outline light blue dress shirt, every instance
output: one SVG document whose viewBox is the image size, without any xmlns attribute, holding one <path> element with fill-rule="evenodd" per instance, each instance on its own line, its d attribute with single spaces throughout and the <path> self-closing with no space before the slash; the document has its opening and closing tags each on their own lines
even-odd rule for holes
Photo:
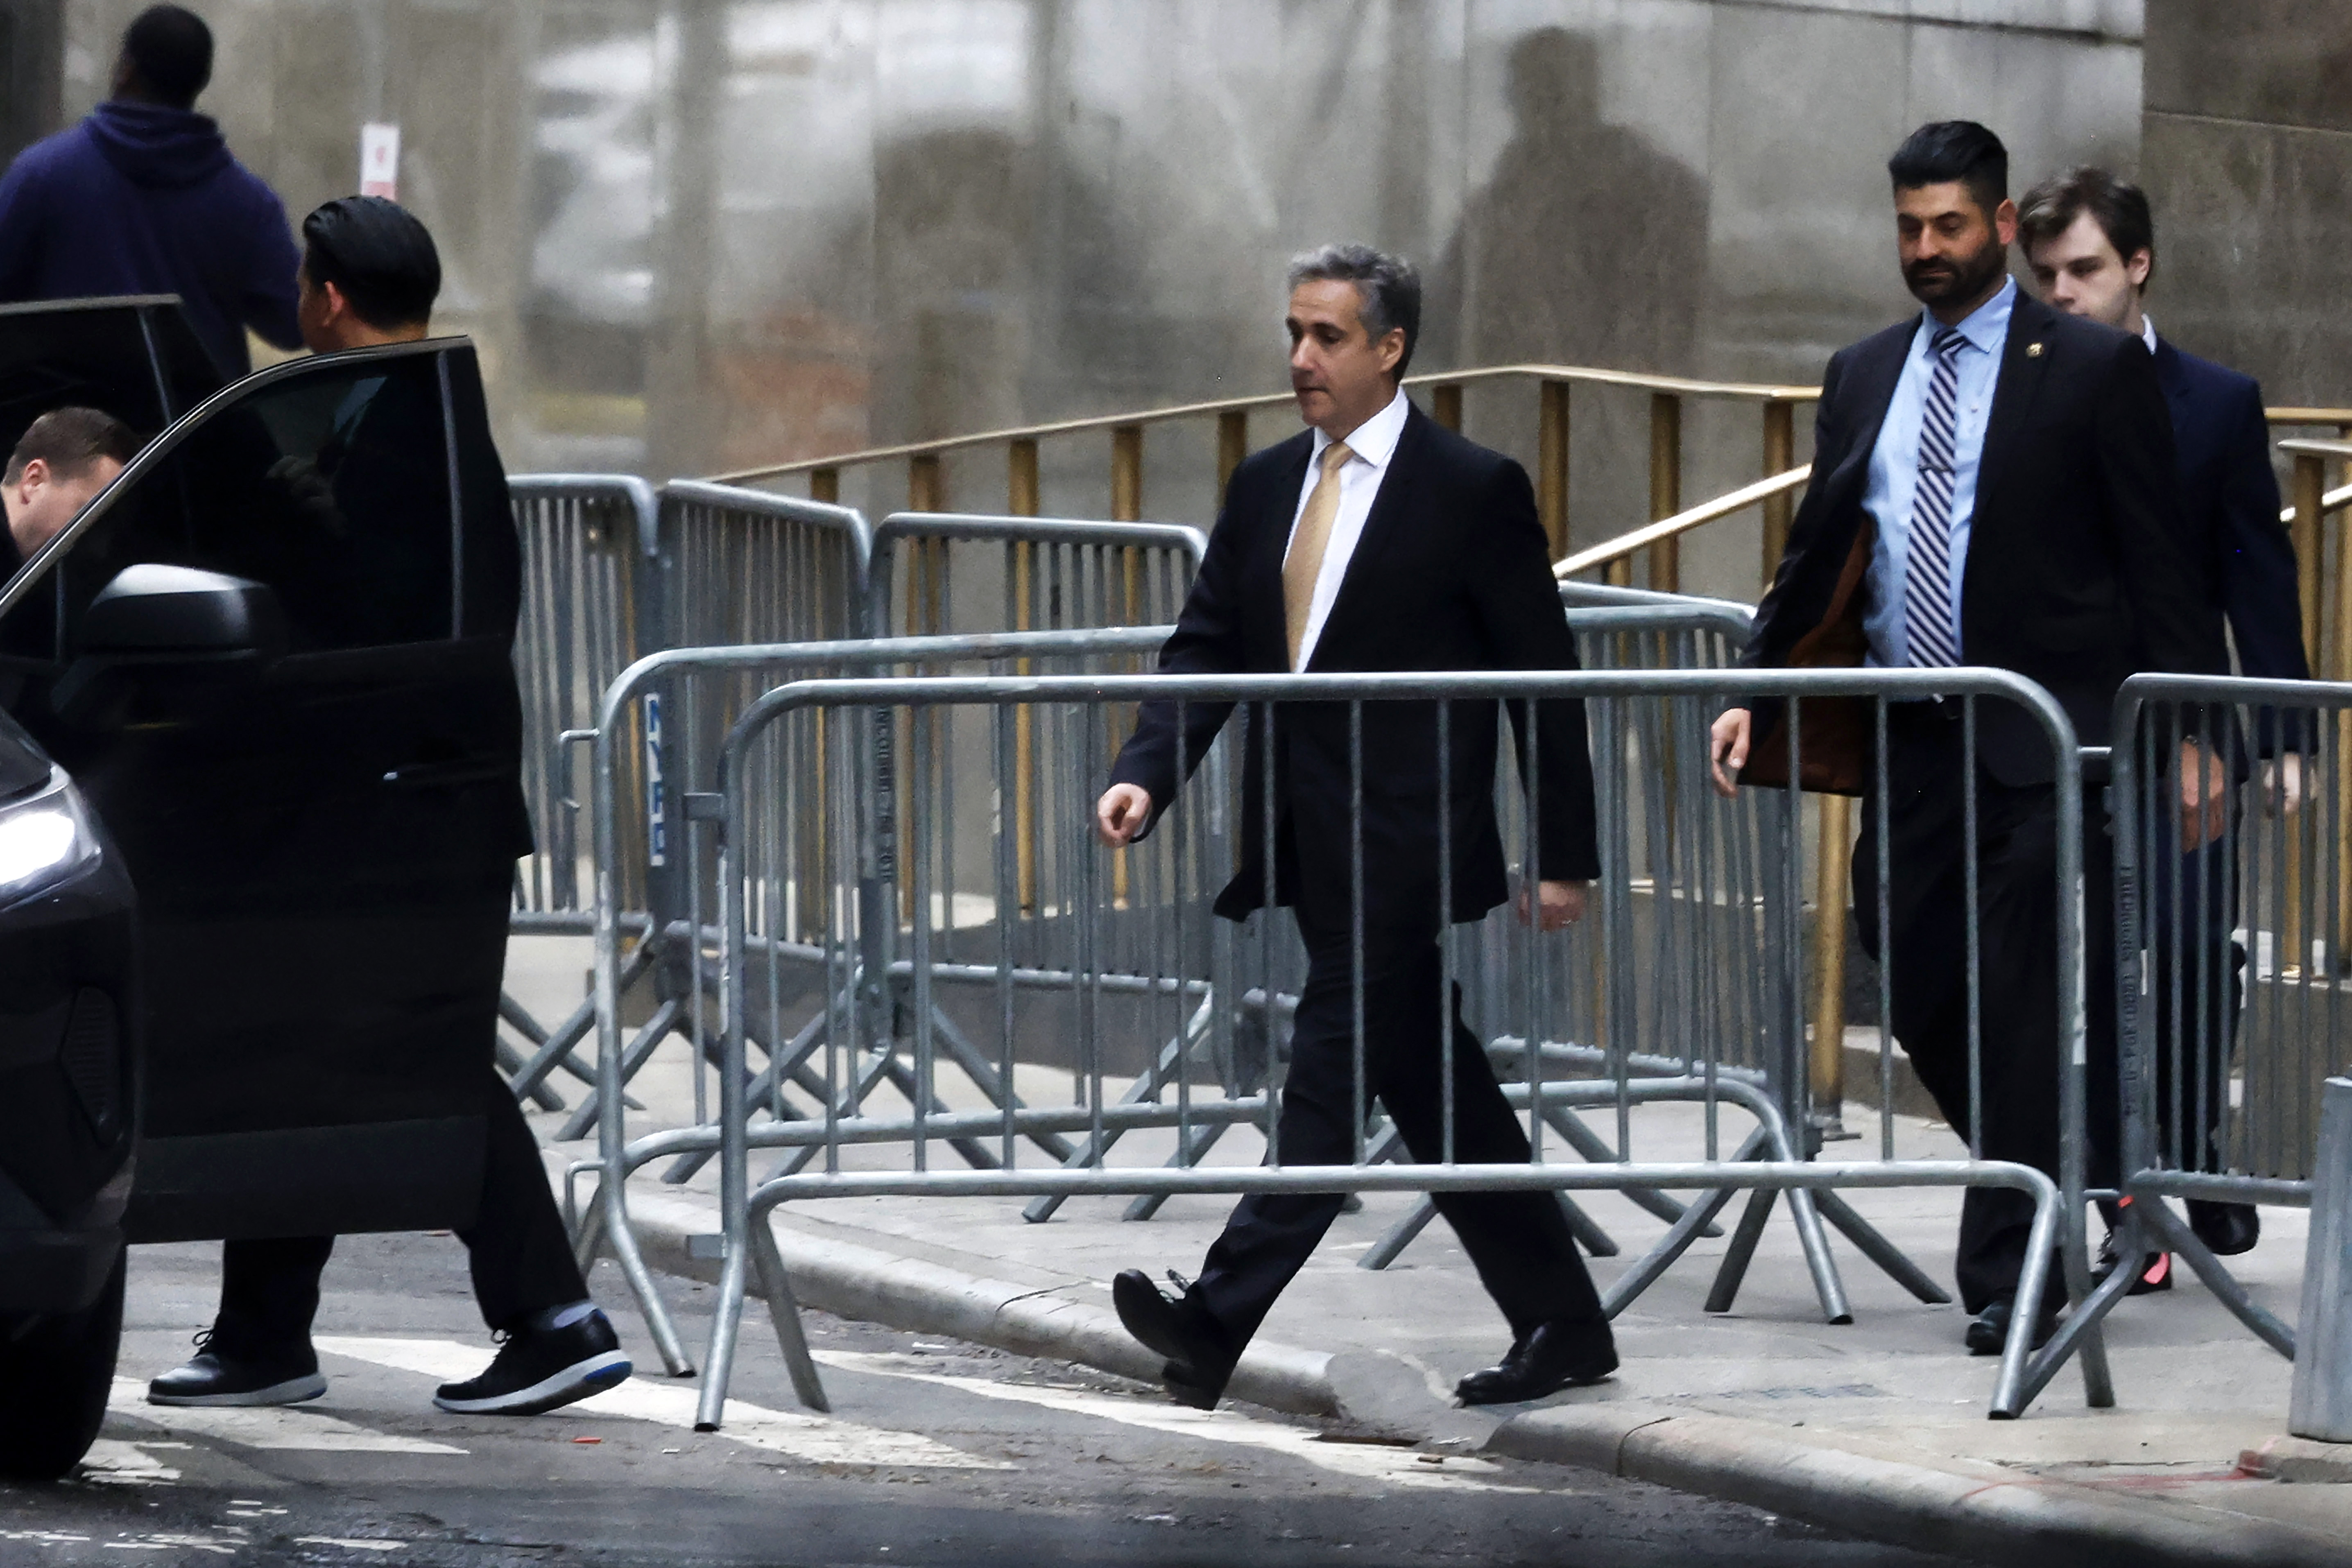
<svg viewBox="0 0 2352 1568">
<path fill-rule="evenodd" d="M 1899 668 L 1910 665 L 1904 595 L 1925 405 L 1934 369 L 1931 343 L 1941 323 L 1924 310 L 1870 459 L 1864 506 L 1875 523 L 1875 542 L 1869 568 L 1870 602 L 1864 620 L 1871 665 Z M 1957 399 L 1950 548 L 1950 609 L 1954 645 L 1965 660 L 1968 649 L 1960 635 L 1962 592 L 1982 447 L 2017 291 L 2013 277 L 1989 300 L 1958 324 L 1965 342 L 1955 362 Z"/>
</svg>

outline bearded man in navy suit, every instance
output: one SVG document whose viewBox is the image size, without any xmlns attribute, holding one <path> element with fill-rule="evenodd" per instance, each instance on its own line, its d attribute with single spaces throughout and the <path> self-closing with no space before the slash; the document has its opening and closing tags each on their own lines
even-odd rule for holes
<svg viewBox="0 0 2352 1568">
<path fill-rule="evenodd" d="M 2144 192 L 2101 168 L 2083 167 L 2037 184 L 2020 205 L 2020 229 L 2037 289 L 2051 306 L 2140 337 L 2149 349 L 2171 421 L 2182 510 L 2195 540 L 2199 588 L 2209 605 L 2226 616 L 2240 673 L 2252 679 L 2307 679 L 2294 546 L 2284 522 L 2261 390 L 2253 379 L 2180 350 L 2158 334 L 2143 304 L 2156 266 L 2152 214 Z M 2155 950 L 2162 965 L 2180 952 L 2184 995 L 2195 994 L 2199 953 L 2231 984 L 2207 985 L 2202 1016 L 2172 1024 L 2171 984 L 2156 984 L 2159 1124 L 2179 1164 L 2191 1170 L 2220 1170 L 2220 1127 L 2228 1107 L 2228 1076 L 2245 952 L 2228 936 L 2235 922 L 2234 881 L 2221 854 L 2201 848 L 2184 855 L 2176 878 L 2155 867 Z M 2250 1205 L 2191 1200 L 2190 1226 L 2219 1255 L 2243 1253 L 2259 1239 L 2258 1212 Z M 2274 719 L 2259 737 L 2273 803 L 2292 811 L 2301 795 L 2301 756 Z M 2169 1259 L 2160 1253 L 2131 1293 L 2170 1289 Z M 2185 1074 L 2173 1071 L 2177 1053 L 2188 1066 Z"/>
</svg>

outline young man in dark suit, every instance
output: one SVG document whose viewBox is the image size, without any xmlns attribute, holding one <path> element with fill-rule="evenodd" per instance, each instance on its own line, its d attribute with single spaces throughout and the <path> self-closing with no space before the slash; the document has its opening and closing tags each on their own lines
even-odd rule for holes
<svg viewBox="0 0 2352 1568">
<path fill-rule="evenodd" d="M 2198 585 L 2210 605 L 2226 616 L 2241 674 L 2255 679 L 2307 679 L 2294 544 L 2283 521 L 2261 389 L 2252 379 L 2180 350 L 2160 336 L 2143 307 L 2155 262 L 2152 215 L 2143 191 L 2102 168 L 2084 167 L 2046 181 L 2028 193 L 2021 207 L 2020 230 L 2035 288 L 2053 307 L 2139 337 L 2151 353 L 2173 426 L 2181 505 L 2197 543 Z M 2152 945 L 2163 965 L 2177 943 L 2186 969 L 2209 953 L 2231 981 L 2204 987 L 2212 1005 L 2180 1026 L 2179 1049 L 2196 1059 L 2187 1082 L 2173 1085 L 2172 987 L 2162 975 L 2152 989 L 2158 1014 L 2159 1117 L 2189 1169 L 2218 1169 L 2218 1131 L 2228 1108 L 2227 1079 L 2244 953 L 2227 935 L 2235 924 L 2235 879 L 2218 853 L 2191 851 L 2181 860 L 2177 879 L 2160 879 L 2152 912 L 2160 928 Z M 2190 1200 L 2190 1226 L 2219 1255 L 2242 1254 L 2259 1240 L 2258 1211 L 2251 1205 Z M 2290 812 L 2301 802 L 2301 755 L 2273 732 L 2261 737 L 2274 800 Z M 2169 1258 L 2160 1254 L 2132 1293 L 2170 1288 Z M 2173 1124 L 2200 1118 L 2207 1125 L 2190 1133 Z M 2197 988 L 2193 971 L 2181 976 L 2185 994 Z"/>
<path fill-rule="evenodd" d="M 1420 280 L 1409 264 L 1362 247 L 1329 247 L 1294 260 L 1288 316 L 1293 387 L 1308 429 L 1238 466 L 1199 574 L 1160 661 L 1166 673 L 1577 668 L 1578 663 L 1525 470 L 1429 420 L 1399 390 L 1419 330 Z M 1379 1097 L 1417 1162 L 1444 1160 L 1445 1037 L 1451 1031 L 1455 1158 L 1464 1163 L 1526 1163 L 1530 1147 L 1444 978 L 1438 939 L 1445 921 L 1477 921 L 1509 896 L 1493 803 L 1498 705 L 1453 703 L 1446 752 L 1453 909 L 1442 911 L 1436 705 L 1371 701 L 1365 707 L 1357 779 L 1345 704 L 1249 710 L 1240 869 L 1216 900 L 1216 913 L 1238 921 L 1269 902 L 1294 909 L 1308 955 L 1276 1132 L 1284 1163 L 1349 1165 L 1356 1142 L 1355 869 L 1362 869 L 1362 1104 Z M 1465 1378 L 1456 1392 L 1469 1405 L 1520 1401 L 1607 1376 L 1617 1365 L 1610 1327 L 1554 1194 L 1447 1193 L 1436 1199 L 1513 1331 L 1502 1363 Z M 1163 1379 L 1180 1402 L 1213 1407 L 1244 1345 L 1342 1207 L 1339 1193 L 1244 1196 L 1192 1284 L 1171 1299 L 1136 1269 L 1117 1277 L 1113 1300 L 1129 1332 L 1167 1361 Z M 1580 919 L 1598 860 L 1591 765 L 1580 703 L 1551 700 L 1512 713 L 1538 772 L 1537 919 L 1550 931 Z M 1213 742 L 1233 705 L 1146 702 L 1097 809 L 1099 837 L 1117 847 L 1148 831 Z M 1262 863 L 1266 813 L 1273 812 L 1274 865 Z M 1276 782 L 1265 798 L 1261 759 L 1271 745 Z M 1360 859 L 1352 825 L 1360 788 Z"/>
<path fill-rule="evenodd" d="M 2021 296 L 2006 269 L 2016 225 L 2002 144 L 1983 126 L 1960 121 L 1921 127 L 1889 161 L 1903 274 L 1924 312 L 1841 352 L 1829 363 L 1817 416 L 1813 475 L 1772 588 L 1759 606 L 1748 661 L 1764 667 L 1866 663 L 1885 667 L 1994 666 L 2027 676 L 2057 697 L 2084 744 L 2105 744 L 2117 687 L 2140 669 L 2212 673 L 2226 668 L 2219 618 L 2200 592 L 2192 536 L 2177 502 L 2170 425 L 2144 343 Z M 1894 704 L 1888 721 L 1888 799 L 1879 799 L 1868 761 L 1805 756 L 1866 791 L 1853 879 L 1864 946 L 1892 968 L 1895 1033 L 1953 1128 L 1968 1136 L 1971 1112 L 1962 704 L 1923 700 Z M 2010 703 L 1979 703 L 1977 776 L 1982 1156 L 2057 1172 L 2061 1136 L 2053 777 L 2061 765 L 2033 719 Z M 2032 1200 L 2007 1189 L 1970 1188 L 1965 1199 L 1956 1268 L 1972 1353 L 1998 1354 L 2006 1338 L 2032 1222 Z M 2085 792 L 2085 993 L 2096 1082 L 2101 1043 L 2112 1053 L 2110 850 L 2095 792 Z M 1735 708 L 1715 724 L 1716 778 L 1727 794 L 1739 769 L 1785 748 L 1785 731 Z M 1877 931 L 1877 817 L 1889 825 L 1892 930 Z M 2202 763 L 2180 773 L 2197 821 L 2211 791 Z M 2054 1300 L 2035 1337 L 2054 1327 Z"/>
</svg>

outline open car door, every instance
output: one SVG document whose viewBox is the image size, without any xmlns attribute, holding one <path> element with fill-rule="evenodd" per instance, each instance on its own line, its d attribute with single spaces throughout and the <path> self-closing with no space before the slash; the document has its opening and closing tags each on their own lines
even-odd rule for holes
<svg viewBox="0 0 2352 1568">
<path fill-rule="evenodd" d="M 11 450 L 35 417 L 63 405 L 92 406 L 122 421 L 143 436 L 153 437 L 223 387 L 224 380 L 189 326 L 176 296 L 163 295 L 0 305 L 0 454 Z"/>
<path fill-rule="evenodd" d="M 225 389 L 163 431 L 79 520 L 0 590 L 0 700 L 75 777 L 118 844 L 140 894 L 146 964 L 147 1104 L 127 1234 L 140 1241 L 460 1226 L 470 1221 L 480 1186 L 483 1097 L 492 1058 L 513 862 L 529 846 L 520 787 L 520 714 L 509 658 L 520 583 L 518 545 L 470 343 L 444 340 L 288 362 Z"/>
</svg>

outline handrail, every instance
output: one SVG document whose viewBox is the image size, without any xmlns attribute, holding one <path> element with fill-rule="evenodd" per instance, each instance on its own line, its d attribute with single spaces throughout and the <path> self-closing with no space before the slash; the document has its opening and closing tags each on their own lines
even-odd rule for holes
<svg viewBox="0 0 2352 1568">
<path fill-rule="evenodd" d="M 1295 395 L 1284 392 L 1171 405 L 1132 412 L 1075 418 L 864 449 L 711 475 L 711 482 L 734 484 L 944 453 L 1002 443 L 1108 430 L 1291 405 Z M 1422 374 L 1404 378 L 1405 386 L 1436 388 L 1517 377 L 1634 388 L 1670 395 L 1801 404 L 1819 398 L 1819 387 L 1725 382 L 1591 367 L 1528 363 Z"/>
<path fill-rule="evenodd" d="M 1577 574 L 1629 557 L 1636 552 L 1801 488 L 1811 477 L 1810 463 L 1753 482 L 1714 500 L 1581 551 L 1554 564 L 1555 577 L 1564 581 Z"/>
</svg>

